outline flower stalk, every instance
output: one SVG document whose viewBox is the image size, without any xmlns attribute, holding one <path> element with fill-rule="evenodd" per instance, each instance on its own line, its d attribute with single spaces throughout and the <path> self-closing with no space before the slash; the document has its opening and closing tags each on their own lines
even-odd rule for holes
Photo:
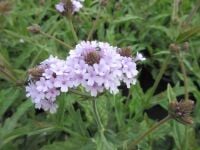
<svg viewBox="0 0 200 150">
<path fill-rule="evenodd" d="M 96 103 L 97 99 L 93 99 L 92 102 L 94 116 L 100 132 L 101 134 L 104 130 L 104 128 L 100 118 Z"/>
<path fill-rule="evenodd" d="M 168 115 L 168 116 L 160 121 L 154 125 L 148 130 L 144 133 L 137 139 L 136 140 L 129 144 L 128 149 L 129 150 L 134 150 L 135 146 L 138 144 L 146 137 L 151 133 L 167 122 L 172 119 L 170 115 Z"/>
<path fill-rule="evenodd" d="M 182 58 L 180 53 L 177 54 L 176 52 L 176 55 L 180 65 L 181 71 L 183 75 L 184 82 L 184 86 L 185 100 L 188 100 L 189 99 L 188 86 L 187 75 L 183 60 L 183 58 Z"/>
<path fill-rule="evenodd" d="M 73 24 L 72 21 L 72 19 L 70 17 L 69 23 L 71 30 L 73 36 L 76 43 L 78 43 L 79 39 L 78 41 L 78 37 Z"/>
<path fill-rule="evenodd" d="M 171 55 L 168 55 L 164 62 L 163 63 L 159 72 L 154 83 L 152 89 L 151 87 L 151 92 L 148 96 L 146 100 L 147 102 L 148 105 L 150 103 L 148 103 L 151 98 L 155 92 L 156 88 L 157 88 L 160 81 L 166 70 L 169 63 L 171 59 Z"/>
</svg>

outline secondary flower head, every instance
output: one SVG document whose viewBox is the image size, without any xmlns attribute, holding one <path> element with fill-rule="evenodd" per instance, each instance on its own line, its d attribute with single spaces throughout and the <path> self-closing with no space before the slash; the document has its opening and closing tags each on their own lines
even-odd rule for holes
<svg viewBox="0 0 200 150">
<path fill-rule="evenodd" d="M 133 58 L 132 53 L 130 48 L 119 48 L 118 50 L 118 54 L 119 53 L 121 57 L 121 61 L 122 67 L 121 69 L 122 73 L 122 80 L 125 84 L 126 82 L 126 84 L 129 89 L 131 84 L 135 84 L 136 82 L 136 77 L 138 73 L 136 66 L 136 62 L 138 61 L 142 61 L 146 59 L 141 55 L 143 54 L 137 53 L 136 57 L 134 57 Z"/>
<path fill-rule="evenodd" d="M 84 0 L 62 0 L 62 1 L 55 5 L 56 10 L 62 14 L 72 13 L 72 14 L 76 12 L 80 11 L 80 10 L 83 6 L 83 4 Z"/>
<path fill-rule="evenodd" d="M 50 56 L 49 58 L 44 61 L 38 66 L 28 71 L 30 80 L 30 82 L 26 88 L 27 96 L 27 97 L 31 97 L 33 103 L 35 104 L 36 108 L 47 110 L 53 113 L 55 112 L 58 106 L 55 102 L 58 95 L 60 95 L 60 92 L 67 92 L 69 87 L 72 87 L 73 85 L 70 80 L 70 76 L 68 76 L 69 72 L 69 70 L 66 66 L 66 62 L 55 57 Z"/>
</svg>

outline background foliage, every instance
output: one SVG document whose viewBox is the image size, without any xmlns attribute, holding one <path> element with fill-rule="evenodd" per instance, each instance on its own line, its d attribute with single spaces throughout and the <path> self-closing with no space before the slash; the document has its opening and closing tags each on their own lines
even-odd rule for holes
<svg viewBox="0 0 200 150">
<path fill-rule="evenodd" d="M 33 67 L 46 58 L 51 54 L 65 59 L 69 50 L 55 41 L 40 34 L 36 35 L 30 34 L 26 28 L 32 24 L 39 24 L 44 32 L 56 37 L 73 46 L 76 44 L 75 40 L 73 36 L 69 20 L 63 17 L 55 10 L 54 5 L 59 1 L 43 0 L 7 0 L 8 4 L 5 9 L 0 5 L 0 117 L 0 149 L 7 150 L 27 150 L 25 149 L 34 150 L 38 149 L 45 150 L 78 150 L 76 149 L 87 150 L 93 149 L 102 150 L 127 149 L 127 143 L 135 139 L 142 133 L 152 126 L 155 122 L 164 118 L 167 114 L 168 101 L 173 93 L 178 100 L 182 99 L 184 94 L 183 76 L 180 70 L 178 61 L 174 54 L 169 52 L 169 45 L 172 43 L 177 43 L 181 45 L 185 42 L 189 42 L 189 50 L 184 53 L 184 62 L 188 76 L 188 87 L 190 94 L 190 99 L 194 100 L 196 105 L 194 113 L 194 125 L 186 127 L 174 121 L 171 121 L 149 136 L 138 145 L 138 149 L 167 150 L 198 150 L 200 146 L 200 110 L 200 51 L 199 49 L 200 15 L 197 11 L 200 4 L 198 0 L 183 0 L 178 8 L 175 4 L 179 0 L 164 0 L 160 1 L 156 0 L 110 0 L 106 2 L 107 4 L 100 6 L 98 0 L 85 0 L 84 7 L 82 11 L 74 16 L 72 20 L 79 39 L 80 40 L 86 40 L 90 32 L 94 40 L 106 41 L 113 45 L 124 47 L 131 46 L 133 53 L 142 52 L 147 59 L 144 64 L 139 65 L 140 73 L 138 77 L 139 81 L 129 90 L 121 86 L 121 94 L 112 96 L 107 93 L 99 98 L 97 103 L 101 118 L 106 130 L 104 134 L 98 134 L 97 129 L 93 114 L 90 101 L 86 101 L 74 94 L 64 94 L 60 96 L 58 101 L 60 105 L 58 112 L 53 115 L 39 110 L 35 110 L 33 105 L 30 100 L 26 98 L 24 86 L 22 84 L 27 78 L 27 69 Z M 166 68 L 160 82 L 156 83 L 159 79 L 158 75 L 164 63 Z"/>
</svg>

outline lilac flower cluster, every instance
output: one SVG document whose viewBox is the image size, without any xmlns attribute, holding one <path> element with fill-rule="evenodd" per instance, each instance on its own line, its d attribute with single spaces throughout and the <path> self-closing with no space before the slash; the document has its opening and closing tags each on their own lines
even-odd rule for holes
<svg viewBox="0 0 200 150">
<path fill-rule="evenodd" d="M 50 56 L 47 60 L 43 61 L 37 68 L 36 72 L 40 71 L 39 79 L 35 79 L 35 75 L 30 75 L 30 82 L 28 86 L 26 87 L 27 97 L 31 97 L 32 101 L 35 105 L 35 107 L 39 109 L 41 108 L 45 110 L 45 111 L 49 110 L 52 113 L 56 112 L 57 107 L 58 107 L 56 103 L 55 102 L 57 96 L 60 95 L 60 91 L 63 92 L 67 92 L 69 87 L 72 87 L 68 81 L 67 82 L 68 78 L 64 78 L 68 75 L 69 70 L 66 67 L 66 62 L 55 57 Z"/>
<path fill-rule="evenodd" d="M 123 50 L 112 46 L 107 43 L 94 41 L 83 41 L 75 47 L 75 49 L 71 50 L 66 60 L 61 60 L 55 57 L 51 57 L 41 63 L 37 68 L 39 68 L 39 75 L 35 74 L 36 78 L 30 75 L 31 82 L 29 84 L 26 88 L 27 93 L 27 97 L 30 97 L 37 108 L 41 108 L 45 110 L 49 110 L 51 113 L 55 112 L 58 106 L 55 102 L 58 95 L 62 92 L 67 92 L 71 88 L 76 88 L 79 86 L 81 86 L 94 97 L 106 90 L 110 92 L 111 94 L 115 94 L 119 91 L 118 87 L 122 81 L 127 84 L 128 89 L 131 84 L 136 84 L 136 77 L 138 73 L 136 66 L 136 61 L 144 60 L 145 59 L 140 53 L 134 58 L 128 55 L 124 55 L 119 52 L 123 52 Z"/>
<path fill-rule="evenodd" d="M 61 13 L 64 13 L 68 11 L 67 9 L 71 9 L 70 12 L 71 10 L 73 14 L 74 13 L 80 11 L 80 10 L 83 6 L 83 4 L 81 4 L 85 1 L 83 0 L 71 0 L 70 3 L 69 3 L 62 1 L 55 5 L 56 10 Z"/>
</svg>

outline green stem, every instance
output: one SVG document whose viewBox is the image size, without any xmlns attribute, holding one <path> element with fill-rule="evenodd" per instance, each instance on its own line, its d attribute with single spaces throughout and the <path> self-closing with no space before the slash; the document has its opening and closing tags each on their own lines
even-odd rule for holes
<svg viewBox="0 0 200 150">
<path fill-rule="evenodd" d="M 87 39 L 88 41 L 91 40 L 93 34 L 97 27 L 97 23 L 99 22 L 100 16 L 101 12 L 100 14 L 101 11 L 100 7 L 96 18 L 96 19 L 93 23 L 93 25 L 88 35 Z"/>
<path fill-rule="evenodd" d="M 73 24 L 72 21 L 71 17 L 69 21 L 69 22 L 72 33 L 73 36 L 76 43 L 78 43 L 79 39 L 78 41 L 78 37 Z"/>
<path fill-rule="evenodd" d="M 45 36 L 54 40 L 60 44 L 66 47 L 67 48 L 71 49 L 73 47 L 60 40 L 53 36 L 42 31 L 39 32 L 44 36 Z"/>
<path fill-rule="evenodd" d="M 14 76 L 14 75 L 11 74 L 8 70 L 3 67 L 1 69 L 1 65 L 0 68 L 0 73 L 1 73 L 6 77 L 4 78 L 11 79 L 9 80 L 15 83 L 17 82 L 17 80 Z"/>
<path fill-rule="evenodd" d="M 101 122 L 99 114 L 97 108 L 96 101 L 98 100 L 94 99 L 92 101 L 93 111 L 95 118 L 97 124 L 99 129 L 100 133 L 104 131 L 104 128 L 102 122 Z"/>
<path fill-rule="evenodd" d="M 178 14 L 181 1 L 182 0 L 175 0 L 173 1 L 173 5 L 172 18 L 172 22 L 176 22 L 180 19 L 179 18 Z"/>
<path fill-rule="evenodd" d="M 189 99 L 188 88 L 187 75 L 185 67 L 183 62 L 183 58 L 181 57 L 180 52 L 177 54 L 176 55 L 180 65 L 181 71 L 183 75 L 184 81 L 184 86 L 185 100 L 188 100 Z"/>
<path fill-rule="evenodd" d="M 169 117 L 168 115 L 167 117 L 163 119 L 154 125 L 147 131 L 144 133 L 137 139 L 131 143 L 129 144 L 128 148 L 129 150 L 133 150 L 137 144 L 138 144 L 146 137 L 151 133 L 157 129 L 159 127 L 171 119 L 170 115 Z"/>
<path fill-rule="evenodd" d="M 191 11 L 188 16 L 185 20 L 184 22 L 186 25 L 190 24 L 193 17 L 197 12 L 200 7 L 200 1 L 197 1 L 197 4 L 195 4 L 193 9 Z"/>
<path fill-rule="evenodd" d="M 150 93 L 147 98 L 146 100 L 147 102 L 147 105 L 149 101 L 155 92 L 156 89 L 162 77 L 166 70 L 168 65 L 171 58 L 171 55 L 169 54 L 162 65 L 159 73 L 157 76 L 152 88 L 151 89 Z"/>
</svg>

